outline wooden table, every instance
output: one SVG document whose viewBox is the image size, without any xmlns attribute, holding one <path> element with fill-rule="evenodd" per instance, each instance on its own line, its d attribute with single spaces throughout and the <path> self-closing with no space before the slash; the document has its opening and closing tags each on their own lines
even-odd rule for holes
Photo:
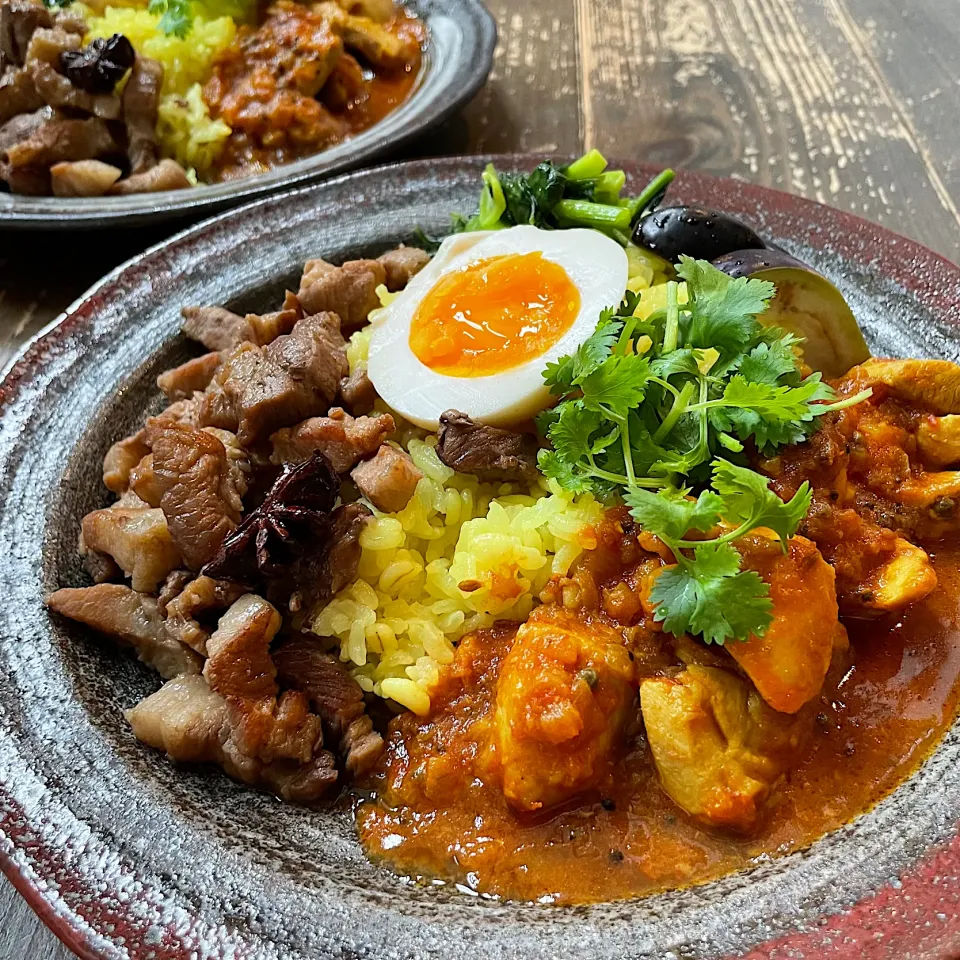
<svg viewBox="0 0 960 960">
<path fill-rule="evenodd" d="M 953 0 L 654 0 L 487 0 L 500 25 L 501 40 L 491 81 L 465 112 L 415 146 L 412 155 L 507 151 L 575 152 L 594 145 L 609 155 L 705 170 L 774 186 L 855 212 L 921 241 L 953 260 L 960 260 L 960 25 Z M 104 272 L 163 236 L 156 231 L 14 236 L 0 227 L 0 364 Z M 70 956 L 4 881 L 0 893 L 0 959 L 48 960 Z"/>
</svg>

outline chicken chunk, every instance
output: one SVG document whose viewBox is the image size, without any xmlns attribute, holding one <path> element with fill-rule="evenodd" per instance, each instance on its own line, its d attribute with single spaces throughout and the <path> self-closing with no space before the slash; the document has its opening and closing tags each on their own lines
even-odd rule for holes
<svg viewBox="0 0 960 960">
<path fill-rule="evenodd" d="M 718 667 L 691 665 L 675 678 L 659 677 L 644 680 L 640 686 L 640 702 L 647 735 L 662 786 L 671 799 L 687 813 L 708 824 L 747 833 L 757 826 L 767 801 L 789 765 L 799 757 L 808 724 L 773 711 L 746 681 Z"/>
<path fill-rule="evenodd" d="M 541 605 L 519 629 L 513 646 L 505 659 L 497 684 L 495 719 L 498 757 L 502 770 L 504 796 L 516 810 L 531 811 L 559 804 L 593 786 L 612 760 L 635 698 L 636 683 L 635 668 L 620 633 L 601 623 L 585 623 L 561 607 Z"/>
<path fill-rule="evenodd" d="M 337 473 L 346 473 L 363 458 L 373 455 L 381 446 L 386 437 L 395 430 L 394 418 L 387 413 L 371 417 L 363 416 L 354 418 L 339 408 L 332 408 L 326 417 L 314 417 L 294 426 L 277 431 L 270 437 L 273 449 L 270 461 L 277 465 L 303 462 L 318 452 L 323 453 Z"/>
<path fill-rule="evenodd" d="M 366 323 L 369 313 L 381 305 L 375 289 L 386 282 L 386 270 L 383 264 L 374 260 L 349 261 L 338 267 L 318 258 L 306 262 L 297 297 L 307 313 L 334 312 L 340 317 L 343 329 L 347 331 L 355 329 Z"/>
<path fill-rule="evenodd" d="M 181 565 L 181 557 L 161 510 L 147 507 L 126 507 L 115 505 L 110 508 L 91 512 L 84 517 L 82 523 L 82 535 L 87 547 L 110 556 L 131 580 L 132 589 L 145 593 L 153 592 L 169 573 Z"/>
<path fill-rule="evenodd" d="M 830 664 L 838 631 L 844 630 L 839 624 L 834 571 L 824 560 L 813 543 L 802 536 L 790 539 L 786 554 L 782 551 L 778 540 L 760 531 L 739 540 L 737 545 L 744 559 L 743 568 L 757 572 L 770 587 L 773 620 L 763 637 L 752 636 L 743 641 L 727 643 L 725 647 L 753 682 L 766 702 L 779 712 L 794 713 L 819 693 Z"/>
<path fill-rule="evenodd" d="M 916 433 L 916 439 L 920 453 L 926 465 L 935 470 L 960 465 L 960 415 L 949 414 L 942 416 L 929 415 L 920 421 Z"/>
<path fill-rule="evenodd" d="M 351 477 L 363 496 L 379 510 L 389 513 L 397 513 L 405 508 L 414 494 L 423 474 L 406 452 L 384 444 L 373 458 L 363 461 L 351 471 Z"/>
<path fill-rule="evenodd" d="M 200 674 L 203 659 L 181 643 L 166 630 L 155 599 L 139 593 L 123 585 L 105 583 L 90 587 L 61 589 L 50 595 L 45 602 L 49 608 L 62 615 L 85 624 L 132 647 L 141 661 L 158 671 L 161 676 L 168 679 L 186 674 Z"/>
<path fill-rule="evenodd" d="M 960 414 L 960 366 L 949 361 L 914 359 L 899 360 L 891 359 L 870 359 L 858 367 L 860 379 L 869 385 L 882 384 L 899 397 L 919 406 L 936 415 Z"/>
</svg>

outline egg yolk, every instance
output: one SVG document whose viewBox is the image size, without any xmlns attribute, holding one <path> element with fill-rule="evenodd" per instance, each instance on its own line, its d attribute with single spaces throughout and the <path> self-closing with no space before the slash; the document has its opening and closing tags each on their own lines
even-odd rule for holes
<svg viewBox="0 0 960 960">
<path fill-rule="evenodd" d="M 478 377 L 509 370 L 543 354 L 569 330 L 580 311 L 580 293 L 562 266 L 544 258 L 540 252 L 499 256 L 478 261 L 441 278 L 422 300 L 412 320 L 409 339 L 410 349 L 421 362 L 438 373 L 456 377 Z"/>
</svg>

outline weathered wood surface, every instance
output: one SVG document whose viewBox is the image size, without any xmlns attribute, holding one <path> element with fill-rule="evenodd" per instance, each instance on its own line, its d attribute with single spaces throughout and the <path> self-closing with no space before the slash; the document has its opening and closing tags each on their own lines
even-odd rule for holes
<svg viewBox="0 0 960 960">
<path fill-rule="evenodd" d="M 546 150 L 567 153 L 595 146 L 611 155 L 699 169 L 770 185 L 858 213 L 927 244 L 953 260 L 960 260 L 960 24 L 953 0 L 653 0 L 487 0 L 500 23 L 501 39 L 492 80 L 465 111 L 411 149 L 411 154 Z M 158 239 L 157 231 L 34 236 L 12 235 L 0 226 L 0 364 L 104 272 Z M 69 956 L 6 883 L 0 890 L 0 959 L 39 960 Z"/>
</svg>

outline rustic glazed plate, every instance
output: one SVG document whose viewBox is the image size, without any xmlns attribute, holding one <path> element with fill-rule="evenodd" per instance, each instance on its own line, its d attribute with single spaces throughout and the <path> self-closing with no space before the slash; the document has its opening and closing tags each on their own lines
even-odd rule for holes
<svg viewBox="0 0 960 960">
<path fill-rule="evenodd" d="M 220 303 L 254 311 L 277 301 L 307 258 L 376 254 L 407 238 L 415 226 L 442 233 L 452 210 L 472 211 L 485 158 L 417 162 L 359 173 L 252 205 L 181 234 L 114 272 L 74 305 L 11 366 L 0 386 L 0 794 L 0 858 L 7 874 L 59 936 L 85 958 L 298 960 L 302 958 L 720 958 L 935 958 L 945 960 L 960 951 L 960 726 L 955 727 L 916 775 L 872 811 L 808 849 L 710 884 L 632 902 L 572 909 L 504 903 L 461 893 L 446 885 L 414 887 L 364 859 L 348 811 L 308 812 L 235 784 L 214 769 L 178 769 L 133 739 L 121 713 L 157 686 L 157 676 L 86 629 L 51 618 L 42 605 L 43 594 L 57 586 L 84 582 L 75 555 L 81 515 L 105 502 L 99 467 L 107 446 L 162 404 L 153 383 L 157 372 L 186 356 L 177 313 L 181 303 Z M 746 215 L 770 238 L 823 271 L 843 289 L 877 353 L 959 358 L 960 270 L 928 250 L 852 216 L 758 187 L 688 173 L 677 180 L 675 196 Z M 530 158 L 495 158 L 501 168 L 530 168 Z M 628 167 L 635 189 L 652 171 Z"/>
<path fill-rule="evenodd" d="M 431 129 L 469 101 L 483 85 L 491 69 L 497 33 L 495 22 L 481 0 L 406 0 L 408 6 L 426 23 L 430 35 L 421 70 L 409 99 L 373 127 L 321 153 L 258 175 L 193 189 L 116 197 L 88 198 L 25 197 L 0 192 L 0 221 L 5 227 L 29 229 L 59 229 L 129 226 L 176 220 L 197 220 L 214 212 L 288 188 L 312 183 L 395 152 L 402 145 Z"/>
</svg>

